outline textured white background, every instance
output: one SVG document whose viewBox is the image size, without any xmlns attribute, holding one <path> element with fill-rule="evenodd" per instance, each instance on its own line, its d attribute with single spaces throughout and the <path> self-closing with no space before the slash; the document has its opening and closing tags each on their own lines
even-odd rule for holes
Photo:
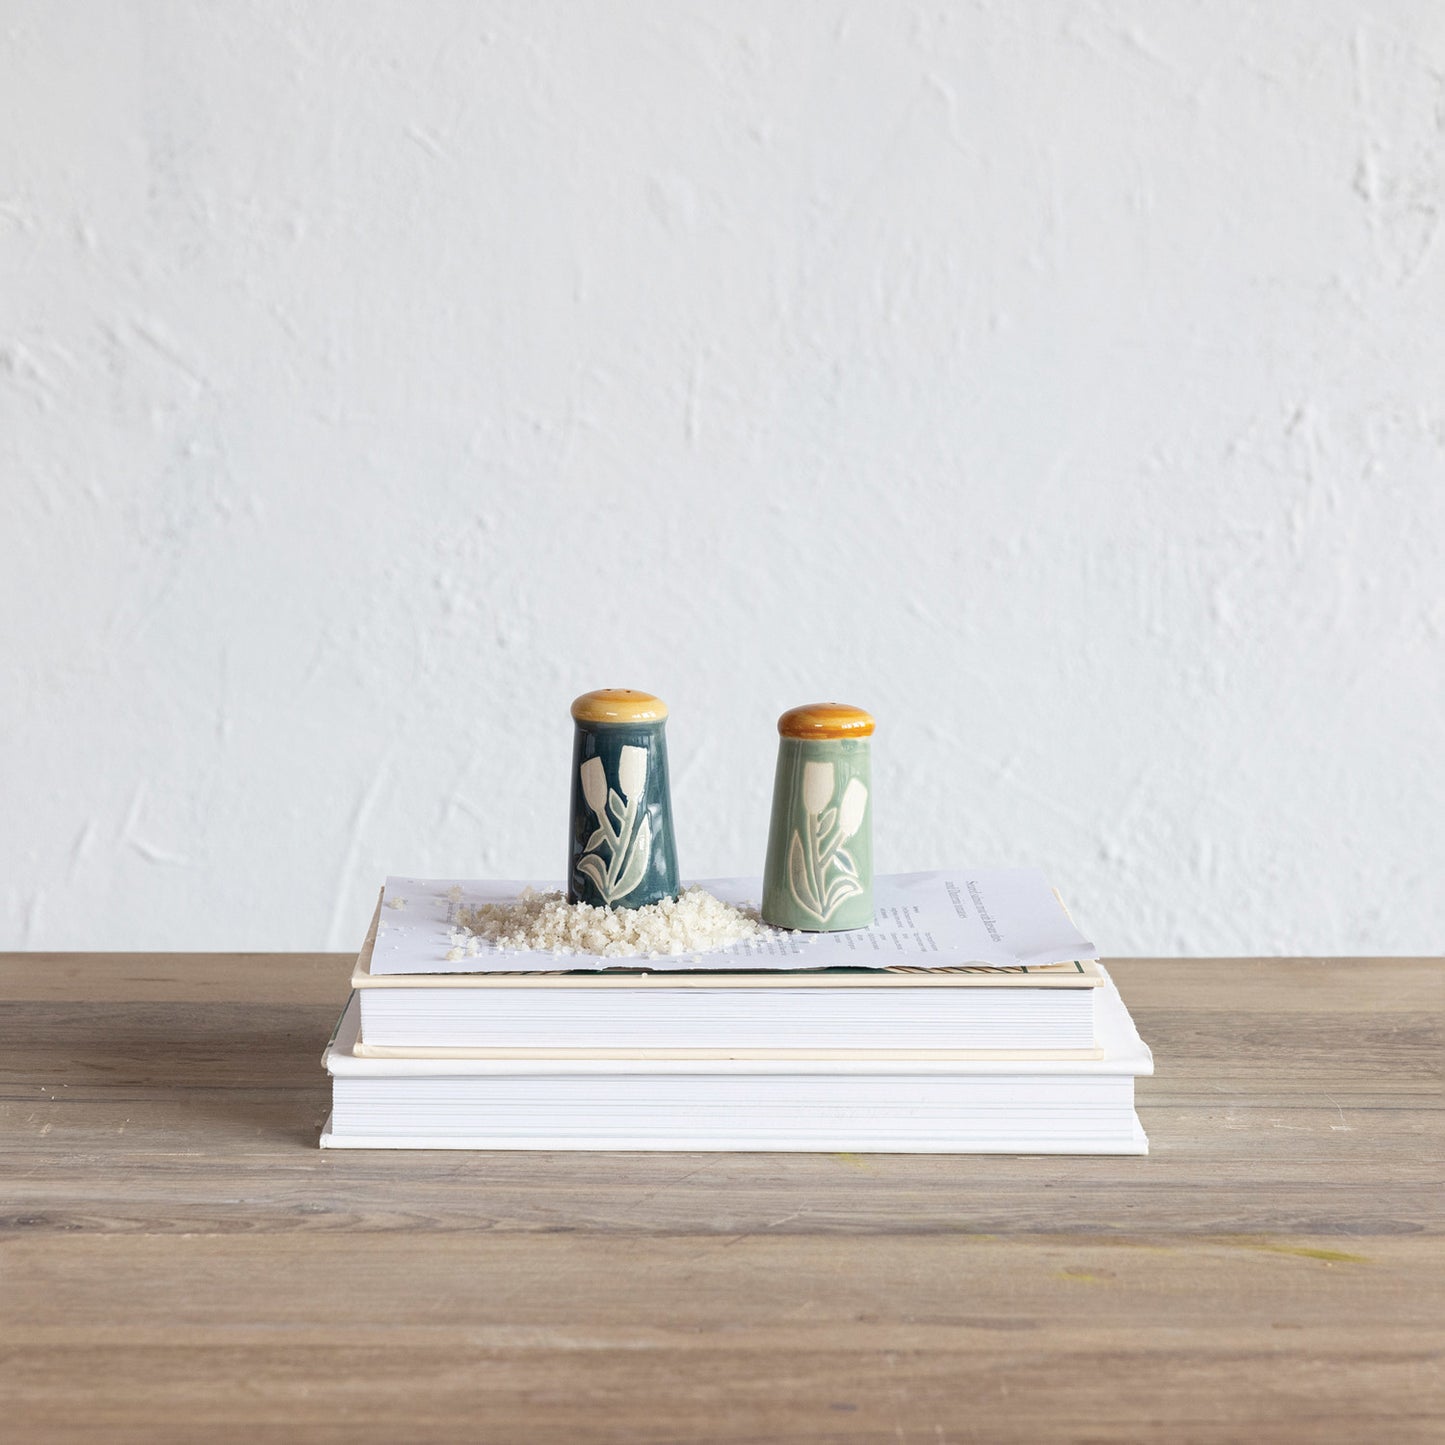
<svg viewBox="0 0 1445 1445">
<path fill-rule="evenodd" d="M 1109 953 L 1421 952 L 1445 942 L 1445 239 L 1445 10 L 1433 0 L 1338 3 L 566 3 L 0 3 L 0 947 L 345 948 L 358 942 L 381 874 L 561 875 L 572 695 L 595 685 L 640 685 L 667 698 L 681 864 L 691 876 L 760 870 L 779 710 L 829 696 L 874 709 L 878 866 L 1039 862 Z"/>
</svg>

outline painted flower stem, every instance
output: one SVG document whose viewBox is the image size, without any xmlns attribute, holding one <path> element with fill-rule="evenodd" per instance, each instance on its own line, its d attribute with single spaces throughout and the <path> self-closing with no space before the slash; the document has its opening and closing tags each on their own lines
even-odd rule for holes
<svg viewBox="0 0 1445 1445">
<path fill-rule="evenodd" d="M 606 875 L 608 891 L 611 892 L 615 888 L 629 850 L 637 814 L 639 802 L 639 796 L 635 795 L 626 801 L 624 816 L 615 837 Z"/>
<path fill-rule="evenodd" d="M 825 863 L 820 854 L 817 825 L 818 815 L 814 814 L 808 816 L 809 825 L 806 831 L 805 845 L 809 868 L 809 881 L 818 914 L 823 917 Z"/>
</svg>

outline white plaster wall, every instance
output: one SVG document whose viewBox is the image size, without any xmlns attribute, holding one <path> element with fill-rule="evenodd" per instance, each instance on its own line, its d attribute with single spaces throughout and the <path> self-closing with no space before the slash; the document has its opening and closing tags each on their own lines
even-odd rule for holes
<svg viewBox="0 0 1445 1445">
<path fill-rule="evenodd" d="M 876 711 L 877 859 L 890 871 L 968 860 L 1042 863 L 1107 952 L 1205 954 L 1435 952 L 1445 939 L 1445 240 L 1445 11 L 1434 1 L 827 3 L 0 3 L 0 947 L 336 949 L 356 944 L 383 873 L 561 875 L 572 695 L 595 685 L 640 685 L 667 698 L 683 871 L 695 876 L 760 870 L 779 710 L 836 696 Z"/>
</svg>

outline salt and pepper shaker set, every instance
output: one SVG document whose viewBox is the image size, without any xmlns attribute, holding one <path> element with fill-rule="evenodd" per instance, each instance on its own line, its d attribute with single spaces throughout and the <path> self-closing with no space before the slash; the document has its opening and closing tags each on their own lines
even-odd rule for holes
<svg viewBox="0 0 1445 1445">
<path fill-rule="evenodd" d="M 875 721 L 863 710 L 842 704 L 822 703 L 792 708 L 777 721 L 780 738 L 763 883 L 762 918 L 769 925 L 807 931 L 838 931 L 868 926 L 873 920 L 873 893 L 870 743 Z M 653 695 L 628 689 L 605 689 L 584 694 L 573 703 L 572 832 L 568 900 L 631 909 L 676 896 L 679 887 L 664 731 L 668 707 Z"/>
</svg>

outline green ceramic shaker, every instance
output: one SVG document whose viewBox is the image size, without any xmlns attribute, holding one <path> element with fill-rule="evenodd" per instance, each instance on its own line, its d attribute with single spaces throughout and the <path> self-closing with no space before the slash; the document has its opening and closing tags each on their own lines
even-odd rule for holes
<svg viewBox="0 0 1445 1445">
<path fill-rule="evenodd" d="M 866 711 L 843 704 L 821 703 L 793 708 L 779 718 L 780 739 L 763 884 L 762 917 L 771 926 L 808 931 L 839 931 L 869 926 L 874 918 L 870 746 L 875 721 Z"/>
<path fill-rule="evenodd" d="M 668 708 L 651 694 L 628 689 L 602 689 L 578 697 L 570 708 L 575 725 L 571 790 L 571 844 L 567 900 L 599 906 L 635 908 L 677 896 L 679 890 L 664 731 Z"/>
</svg>

